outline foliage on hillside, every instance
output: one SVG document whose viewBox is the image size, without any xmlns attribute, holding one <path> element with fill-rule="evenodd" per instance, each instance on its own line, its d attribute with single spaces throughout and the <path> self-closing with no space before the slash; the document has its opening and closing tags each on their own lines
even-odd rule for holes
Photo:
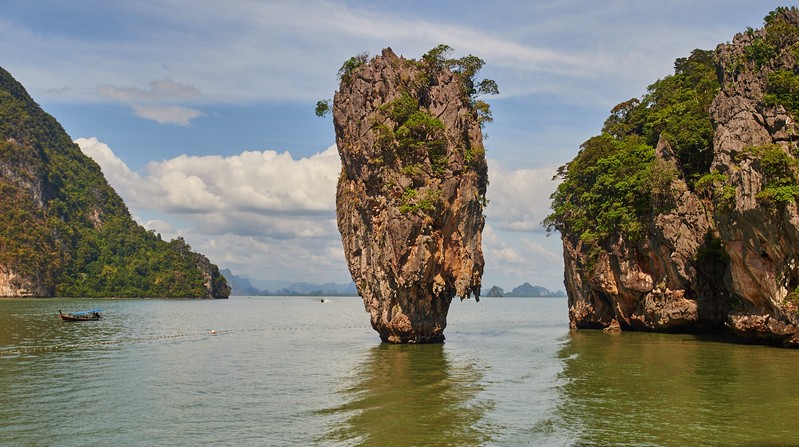
<svg viewBox="0 0 799 447">
<path fill-rule="evenodd" d="M 0 264 L 47 286 L 51 294 L 60 296 L 171 297 L 197 297 L 208 296 L 200 266 L 202 256 L 191 252 L 184 240 L 165 242 L 159 236 L 147 231 L 133 221 L 124 203 L 106 181 L 99 166 L 81 152 L 54 118 L 40 109 L 12 76 L 0 68 Z M 212 265 L 212 280 L 225 290 L 224 279 Z"/>
<path fill-rule="evenodd" d="M 719 88 L 711 51 L 694 50 L 690 57 L 677 59 L 674 74 L 666 77 L 649 86 L 648 93 L 640 99 L 632 99 L 614 107 L 604 125 L 602 134 L 585 141 L 575 159 L 560 168 L 556 176 L 564 179 L 552 197 L 553 213 L 543 222 L 550 230 L 557 229 L 577 235 L 585 241 L 601 242 L 616 231 L 622 231 L 629 239 L 636 240 L 642 235 L 643 226 L 653 210 L 653 197 L 665 189 L 677 173 L 661 169 L 655 164 L 654 149 L 661 137 L 669 143 L 678 159 L 684 175 L 691 185 L 709 170 L 712 159 L 712 145 L 713 131 L 708 112 L 712 100 Z"/>
</svg>

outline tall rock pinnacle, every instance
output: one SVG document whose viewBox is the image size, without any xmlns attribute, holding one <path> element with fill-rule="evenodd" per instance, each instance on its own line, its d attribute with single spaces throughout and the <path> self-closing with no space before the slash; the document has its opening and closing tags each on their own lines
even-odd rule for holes
<svg viewBox="0 0 799 447">
<path fill-rule="evenodd" d="M 371 324 L 383 341 L 395 343 L 443 342 L 447 314 L 453 296 L 468 298 L 472 293 L 478 300 L 484 263 L 481 248 L 481 233 L 484 226 L 483 208 L 487 184 L 487 171 L 480 122 L 487 116 L 475 107 L 473 73 L 453 68 L 452 62 L 431 51 L 418 61 L 398 57 L 391 49 L 384 49 L 382 54 L 368 61 L 352 59 L 342 67 L 340 88 L 333 99 L 333 113 L 337 144 L 342 164 L 337 190 L 337 220 L 349 269 L 371 318 Z"/>
</svg>

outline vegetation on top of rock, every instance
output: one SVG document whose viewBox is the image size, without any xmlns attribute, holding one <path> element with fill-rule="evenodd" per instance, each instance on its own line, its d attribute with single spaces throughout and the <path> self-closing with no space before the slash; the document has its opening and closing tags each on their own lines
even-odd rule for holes
<svg viewBox="0 0 799 447">
<path fill-rule="evenodd" d="M 402 213 L 431 212 L 438 208 L 441 192 L 424 179 L 436 178 L 441 179 L 452 174 L 452 163 L 447 152 L 448 138 L 445 126 L 441 119 L 432 115 L 429 108 L 430 89 L 436 85 L 436 79 L 443 70 L 449 70 L 460 83 L 462 99 L 481 127 L 492 120 L 490 106 L 480 96 L 499 94 L 497 83 L 490 79 L 476 79 L 485 62 L 481 59 L 472 55 L 451 59 L 452 48 L 443 44 L 435 47 L 418 59 L 403 59 L 397 64 L 405 64 L 406 72 L 415 74 L 402 76 L 398 88 L 401 94 L 393 99 L 379 106 L 369 121 L 374 137 L 374 147 L 377 153 L 368 162 L 374 165 L 395 169 L 412 179 L 412 185 L 404 188 L 398 199 L 398 208 Z M 470 169 L 481 169 L 485 162 L 485 147 L 479 142 L 460 147 L 464 167 Z M 353 75 L 358 68 L 370 62 L 368 52 L 362 52 L 344 62 L 338 73 L 342 85 L 354 82 Z M 322 118 L 332 111 L 331 99 L 317 101 L 315 113 Z M 387 188 L 393 186 L 396 182 L 390 179 L 384 182 Z M 484 206 L 489 202 L 484 195 L 480 197 Z"/>
<path fill-rule="evenodd" d="M 430 175 L 439 176 L 443 175 L 448 164 L 446 156 L 447 141 L 443 122 L 439 119 L 432 116 L 428 110 L 420 106 L 419 101 L 411 96 L 407 91 L 396 99 L 380 107 L 375 118 L 376 145 L 380 148 L 384 161 L 391 163 L 398 158 L 402 159 L 405 166 L 411 165 L 416 167 L 423 166 L 424 160 L 414 156 L 426 155 L 430 166 Z"/>
<path fill-rule="evenodd" d="M 351 73 L 358 67 L 368 62 L 369 58 L 368 52 L 362 52 L 352 57 L 343 63 L 337 74 L 338 80 L 345 82 L 349 82 Z"/>
<path fill-rule="evenodd" d="M 227 286 L 218 269 L 203 256 L 190 251 L 190 247 L 181 239 L 170 242 L 162 241 L 159 235 L 147 231 L 133 221 L 124 203 L 103 177 L 99 165 L 83 154 L 55 119 L 40 108 L 10 74 L 0 68 L 0 211 L 0 266 L 18 275 L 17 281 L 27 281 L 44 295 L 94 297 L 106 296 L 123 297 L 184 297 L 227 296 Z"/>
<path fill-rule="evenodd" d="M 485 79 L 477 80 L 476 76 L 485 64 L 484 60 L 470 54 L 460 58 L 449 58 L 450 54 L 454 51 L 449 45 L 440 44 L 423 55 L 419 61 L 409 61 L 423 68 L 422 72 L 425 76 L 414 81 L 421 85 L 429 84 L 432 75 L 444 68 L 451 70 L 460 79 L 464 95 L 477 115 L 481 128 L 494 120 L 488 102 L 478 98 L 482 95 L 494 95 L 499 94 L 498 84 L 493 79 Z M 369 52 L 362 52 L 344 62 L 338 72 L 338 79 L 344 82 L 349 82 L 351 74 L 355 69 L 369 61 Z M 326 116 L 331 110 L 331 99 L 327 99 L 316 102 L 315 114 L 320 117 Z"/>
<path fill-rule="evenodd" d="M 493 121 L 493 117 L 488 103 L 477 98 L 482 95 L 494 95 L 499 94 L 498 84 L 493 80 L 489 79 L 476 80 L 477 73 L 481 70 L 485 63 L 482 59 L 470 54 L 460 58 L 454 59 L 449 57 L 454 50 L 448 45 L 440 44 L 421 57 L 420 63 L 429 70 L 439 70 L 445 66 L 458 76 L 461 81 L 464 95 L 468 98 L 470 104 L 478 115 L 478 121 L 482 128 L 485 124 Z"/>
<path fill-rule="evenodd" d="M 764 29 L 757 31 L 749 27 L 746 34 L 751 38 L 751 42 L 744 50 L 744 54 L 749 62 L 753 62 L 757 70 L 768 66 L 774 62 L 784 47 L 791 47 L 790 52 L 795 59 L 799 56 L 799 46 L 795 46 L 799 40 L 799 29 L 792 14 L 799 11 L 796 7 L 779 7 L 769 13 L 764 19 Z"/>
<path fill-rule="evenodd" d="M 651 169 L 655 151 L 640 138 L 631 137 L 619 139 L 605 133 L 585 141 L 575 159 L 558 170 L 558 175 L 564 179 L 552 197 L 552 207 L 554 211 L 545 222 L 549 231 L 556 228 L 566 233 L 578 235 L 580 239 L 589 242 L 600 242 L 616 231 L 622 231 L 632 239 L 640 238 L 643 228 L 642 219 L 651 213 Z"/>
<path fill-rule="evenodd" d="M 584 241 L 601 242 L 620 230 L 631 240 L 637 240 L 642 234 L 646 222 L 653 210 L 653 200 L 680 174 L 687 179 L 690 187 L 709 170 L 712 159 L 713 128 L 708 113 L 711 103 L 719 88 L 712 52 L 697 49 L 687 58 L 678 58 L 675 63 L 675 73 L 656 82 L 648 87 L 648 93 L 640 99 L 631 99 L 615 106 L 604 124 L 602 135 L 590 139 L 584 143 L 575 159 L 558 169 L 556 178 L 564 179 L 551 198 L 553 212 L 543 221 L 549 232 L 556 229 L 577 235 Z M 680 172 L 659 169 L 654 164 L 654 149 L 662 138 L 668 144 L 678 159 Z"/>
</svg>

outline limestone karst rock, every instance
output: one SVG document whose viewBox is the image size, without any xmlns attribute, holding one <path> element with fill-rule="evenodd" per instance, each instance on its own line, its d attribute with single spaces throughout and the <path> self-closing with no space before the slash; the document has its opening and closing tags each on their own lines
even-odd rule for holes
<svg viewBox="0 0 799 447">
<path fill-rule="evenodd" d="M 675 76 L 658 82 L 643 101 L 619 104 L 605 125 L 606 148 L 653 139 L 652 161 L 645 172 L 653 187 L 649 202 L 637 207 L 636 226 L 619 221 L 616 230 L 606 234 L 579 230 L 583 224 L 575 210 L 588 205 L 563 187 L 555 196 L 550 224 L 562 231 L 571 327 L 693 332 L 727 330 L 739 336 L 796 347 L 799 343 L 799 186 L 798 137 L 799 57 L 799 11 L 795 8 L 778 8 L 766 18 L 764 29 L 737 34 L 731 43 L 719 45 L 714 52 L 695 52 L 691 58 L 677 60 Z M 576 159 L 561 171 L 568 183 L 610 159 L 598 153 L 601 145 L 585 146 Z M 687 118 L 685 98 L 702 104 L 702 92 L 712 92 L 702 111 L 708 126 L 707 144 L 685 145 L 693 137 L 701 141 L 702 120 Z M 607 190 L 603 204 L 619 217 L 619 193 Z M 661 87 L 679 85 L 682 97 L 669 97 L 672 91 Z M 699 66 L 706 66 L 709 77 L 700 76 Z M 710 155 L 703 163 L 696 162 L 704 153 Z M 680 123 L 670 130 L 668 122 Z M 707 87 L 717 78 L 714 90 Z M 613 187 L 627 187 L 618 181 Z"/>
<path fill-rule="evenodd" d="M 443 342 L 448 310 L 453 296 L 478 298 L 484 262 L 481 247 L 481 233 L 484 226 L 483 206 L 487 187 L 487 172 L 480 121 L 462 78 L 433 57 L 416 61 L 399 57 L 390 49 L 341 75 L 341 85 L 333 100 L 333 114 L 337 145 L 342 163 L 336 198 L 337 221 L 348 265 L 373 326 L 383 341 L 397 343 Z"/>
</svg>

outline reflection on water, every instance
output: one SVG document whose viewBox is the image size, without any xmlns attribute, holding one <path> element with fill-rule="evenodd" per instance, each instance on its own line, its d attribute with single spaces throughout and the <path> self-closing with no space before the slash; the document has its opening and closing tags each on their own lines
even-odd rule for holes
<svg viewBox="0 0 799 447">
<path fill-rule="evenodd" d="M 446 345 L 395 345 L 381 344 L 370 349 L 362 365 L 358 366 L 341 391 L 347 404 L 324 412 L 329 415 L 342 415 L 344 420 L 332 427 L 326 441 L 337 440 L 348 445 L 379 446 L 449 445 L 468 446 L 481 445 L 489 440 L 489 435 L 478 428 L 478 423 L 492 403 L 475 401 L 475 397 L 481 389 L 482 374 L 476 365 L 447 357 Z"/>
<path fill-rule="evenodd" d="M 799 412 L 799 388 L 796 382 L 796 373 L 799 369 L 799 352 L 761 346 L 749 346 L 698 339 L 692 336 L 638 333 L 609 334 L 597 331 L 574 331 L 560 355 L 564 362 L 562 400 L 559 410 L 561 422 L 578 434 L 578 445 L 657 446 L 665 445 L 772 446 L 798 445 L 799 433 L 795 417 Z"/>
</svg>

